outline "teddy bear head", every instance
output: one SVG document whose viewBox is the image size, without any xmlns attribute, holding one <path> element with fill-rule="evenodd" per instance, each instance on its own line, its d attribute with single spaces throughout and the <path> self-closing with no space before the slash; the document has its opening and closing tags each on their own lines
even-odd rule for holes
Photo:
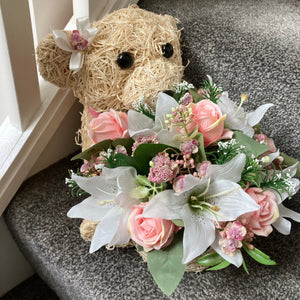
<svg viewBox="0 0 300 300">
<path fill-rule="evenodd" d="M 98 28 L 90 43 L 81 51 L 83 59 L 81 68 L 76 72 L 70 70 L 70 61 L 72 53 L 60 48 L 55 41 L 52 34 L 48 35 L 39 45 L 37 51 L 37 58 L 41 75 L 48 81 L 60 87 L 67 87 L 71 88 L 84 106 L 82 132 L 83 148 L 87 148 L 89 142 L 84 131 L 88 126 L 90 119 L 88 108 L 95 110 L 99 112 L 112 108 L 118 111 L 125 111 L 132 108 L 132 101 L 138 101 L 142 95 L 145 103 L 154 107 L 159 92 L 170 89 L 172 85 L 181 81 L 183 70 L 180 47 L 180 33 L 176 25 L 176 19 L 167 15 L 160 15 L 140 9 L 136 5 L 113 12 L 101 20 L 93 23 L 92 28 Z M 71 36 L 73 32 L 65 32 L 66 36 Z"/>
</svg>

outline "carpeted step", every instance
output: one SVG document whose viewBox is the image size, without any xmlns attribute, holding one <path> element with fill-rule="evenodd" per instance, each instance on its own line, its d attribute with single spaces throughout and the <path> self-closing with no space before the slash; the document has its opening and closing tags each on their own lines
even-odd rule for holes
<svg viewBox="0 0 300 300">
<path fill-rule="evenodd" d="M 10 230 L 25 255 L 40 275 L 61 299 L 217 299 L 300 299 L 299 275 L 300 271 L 300 224 L 293 222 L 291 235 L 284 236 L 275 231 L 267 238 L 259 238 L 255 243 L 258 248 L 267 253 L 277 262 L 277 266 L 266 267 L 246 258 L 249 276 L 243 270 L 231 266 L 223 271 L 186 274 L 176 290 L 170 298 L 164 296 L 154 282 L 146 266 L 134 249 L 117 249 L 113 251 L 102 249 L 93 254 L 89 254 L 89 244 L 81 239 L 78 230 L 81 220 L 66 218 L 66 212 L 80 200 L 71 197 L 69 188 L 65 184 L 68 169 L 75 170 L 80 166 L 66 158 L 24 182 L 6 211 L 4 216 Z M 300 63 L 299 58 L 300 22 L 298 1 L 245 1 L 196 1 L 149 0 L 140 2 L 141 7 L 159 13 L 173 15 L 182 21 L 178 26 L 183 27 L 183 56 L 190 61 L 185 73 L 188 78 L 196 85 L 209 74 L 220 82 L 233 100 L 238 100 L 243 92 L 249 94 L 249 100 L 245 105 L 246 110 L 251 110 L 264 103 L 273 102 L 276 106 L 270 110 L 261 122 L 265 133 L 273 137 L 281 151 L 300 159 L 299 126 Z M 299 194 L 290 200 L 285 200 L 285 206 L 300 212 L 300 199 Z"/>
</svg>

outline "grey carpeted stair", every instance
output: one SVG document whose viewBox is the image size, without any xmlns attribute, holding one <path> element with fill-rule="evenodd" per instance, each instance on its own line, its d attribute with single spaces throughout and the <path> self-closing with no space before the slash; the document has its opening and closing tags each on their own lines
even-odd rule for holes
<svg viewBox="0 0 300 300">
<path fill-rule="evenodd" d="M 300 159 L 299 125 L 300 101 L 300 62 L 299 58 L 300 42 L 300 30 L 299 1 L 241 1 L 215 1 L 145 0 L 140 2 L 141 7 L 159 13 L 173 15 L 182 21 L 178 26 L 183 27 L 183 56 L 190 61 L 185 74 L 196 85 L 208 74 L 222 83 L 233 100 L 238 100 L 243 92 L 249 94 L 249 101 L 244 105 L 248 111 L 264 103 L 271 102 L 277 105 L 269 111 L 263 120 L 262 127 L 266 134 L 272 136 L 281 151 Z M 76 169 L 78 165 L 67 158 L 25 181 L 5 213 L 5 219 L 19 246 L 40 275 L 61 299 L 169 299 L 160 292 L 139 256 L 133 249 L 101 250 L 93 254 L 88 254 L 89 244 L 81 239 L 78 230 L 81 220 L 66 218 L 66 212 L 80 200 L 70 196 L 68 187 L 64 183 L 68 168 Z M 277 262 L 276 266 L 262 266 L 246 257 L 246 261 L 250 275 L 232 266 L 222 271 L 200 273 L 187 273 L 170 299 L 300 299 L 300 224 L 293 222 L 291 235 L 284 236 L 275 231 L 267 239 L 261 238 L 254 243 L 258 248 L 266 252 Z M 300 212 L 299 194 L 284 203 L 287 207 Z"/>
</svg>

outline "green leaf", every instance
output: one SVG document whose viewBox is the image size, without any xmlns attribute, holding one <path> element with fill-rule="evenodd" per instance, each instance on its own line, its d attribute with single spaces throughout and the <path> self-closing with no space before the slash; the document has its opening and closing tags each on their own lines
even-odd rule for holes
<svg viewBox="0 0 300 300">
<path fill-rule="evenodd" d="M 184 222 L 180 219 L 175 219 L 171 221 L 177 226 L 184 227 Z"/>
<path fill-rule="evenodd" d="M 84 151 L 71 158 L 72 161 L 78 159 L 83 159 L 90 160 L 91 156 L 95 154 L 97 154 L 102 151 L 107 151 L 111 146 L 113 141 L 109 139 L 100 142 L 96 144 Z"/>
<path fill-rule="evenodd" d="M 113 141 L 112 139 L 104 140 L 96 144 L 84 151 L 71 158 L 72 161 L 78 159 L 83 159 L 90 160 L 92 155 L 97 155 L 102 151 L 107 151 L 111 146 L 114 150 L 117 145 L 119 145 L 124 146 L 126 149 L 128 154 L 131 154 L 132 150 L 131 149 L 134 142 L 135 141 L 131 138 L 119 138 Z"/>
<path fill-rule="evenodd" d="M 196 137 L 197 140 L 199 144 L 198 147 L 198 151 L 195 155 L 195 160 L 196 164 L 200 162 L 206 161 L 207 159 L 205 151 L 204 146 L 203 134 L 202 133 L 198 133 Z"/>
<path fill-rule="evenodd" d="M 116 162 L 117 166 L 130 166 L 134 167 L 137 171 L 138 174 L 143 175 L 148 175 L 150 166 L 149 167 L 149 163 L 152 159 L 154 157 L 159 153 L 163 151 L 168 148 L 168 152 L 170 153 L 174 153 L 173 149 L 178 152 L 179 150 L 170 146 L 162 144 L 140 144 L 136 149 L 133 157 L 127 156 L 123 154 L 119 153 L 115 155 Z"/>
<path fill-rule="evenodd" d="M 136 181 L 139 185 L 151 187 L 152 186 L 151 183 L 146 176 L 138 175 L 136 177 Z"/>
<path fill-rule="evenodd" d="M 175 235 L 175 236 L 170 246 L 162 250 L 153 250 L 147 253 L 147 260 L 148 268 L 159 288 L 168 296 L 172 294 L 181 280 L 185 271 L 186 265 L 181 263 L 183 255 L 182 233 L 180 232 Z"/>
<path fill-rule="evenodd" d="M 247 274 L 249 275 L 249 271 L 248 271 L 244 258 L 242 262 L 243 266 L 243 267 Z"/>
<path fill-rule="evenodd" d="M 255 260 L 260 263 L 266 265 L 276 265 L 276 262 L 270 259 L 269 256 L 268 256 L 259 250 L 255 248 L 252 250 L 251 251 L 245 243 L 243 243 L 243 248 L 249 256 L 250 256 Z"/>
<path fill-rule="evenodd" d="M 280 153 L 280 155 L 284 158 L 283 165 L 286 167 L 292 166 L 294 164 L 298 162 L 298 160 L 287 155 L 283 153 Z M 300 162 L 297 166 L 297 169 L 296 176 L 300 177 Z"/>
<path fill-rule="evenodd" d="M 141 186 L 139 186 L 135 188 L 130 192 L 129 197 L 130 195 L 130 197 L 138 199 L 147 197 L 148 196 L 150 191 L 149 190 L 147 187 Z"/>
<path fill-rule="evenodd" d="M 259 143 L 241 132 L 237 131 L 235 131 L 234 134 L 234 138 L 235 138 L 238 145 L 246 147 L 244 149 L 244 150 L 247 155 L 251 157 L 252 153 L 256 157 L 265 152 L 269 150 L 267 146 L 267 145 Z"/>
<path fill-rule="evenodd" d="M 213 267 L 206 269 L 212 271 L 216 270 L 220 270 L 225 268 L 229 266 L 231 263 L 225 260 L 224 261 L 217 265 Z"/>
<path fill-rule="evenodd" d="M 210 267 L 221 263 L 224 261 L 225 261 L 218 253 L 214 252 L 206 255 L 201 256 L 198 260 L 197 258 L 197 263 L 202 266 Z"/>
</svg>

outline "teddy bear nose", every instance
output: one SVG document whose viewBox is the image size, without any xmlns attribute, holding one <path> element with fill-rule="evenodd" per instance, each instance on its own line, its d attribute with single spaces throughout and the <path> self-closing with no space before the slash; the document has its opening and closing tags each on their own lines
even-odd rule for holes
<svg viewBox="0 0 300 300">
<path fill-rule="evenodd" d="M 162 92 L 164 93 L 172 97 L 173 97 L 174 93 L 174 91 L 170 90 L 166 90 Z"/>
<path fill-rule="evenodd" d="M 130 68 L 133 64 L 133 60 L 132 55 L 128 52 L 123 52 L 119 54 L 117 58 L 117 62 L 118 66 L 122 69 L 126 69 Z"/>
</svg>

